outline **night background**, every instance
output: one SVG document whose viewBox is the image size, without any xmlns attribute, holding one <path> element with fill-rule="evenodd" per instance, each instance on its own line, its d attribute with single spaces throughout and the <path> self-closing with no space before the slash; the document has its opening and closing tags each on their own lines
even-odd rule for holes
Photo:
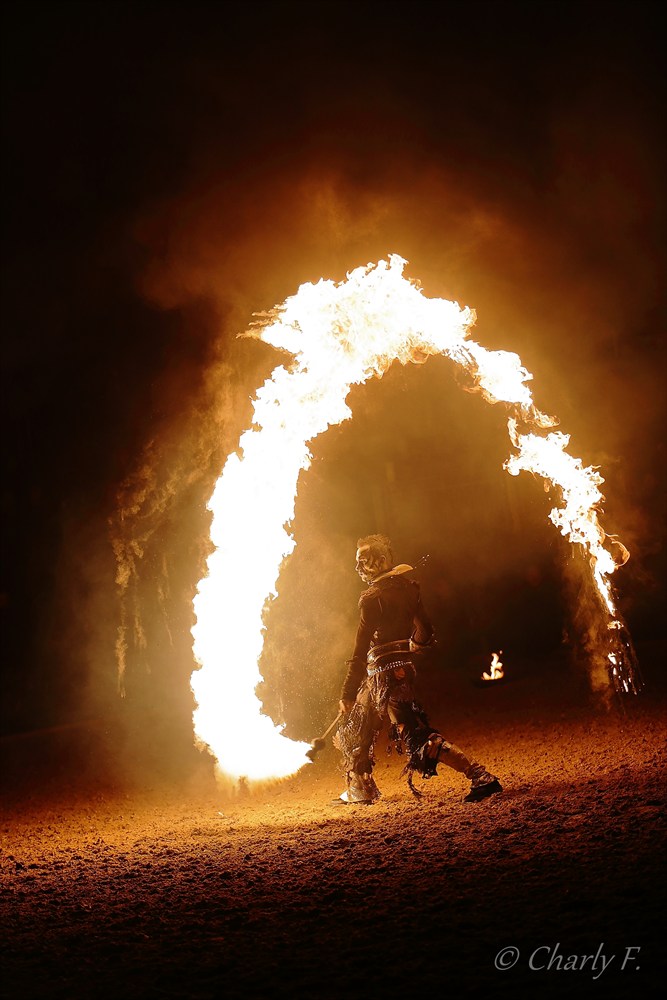
<svg viewBox="0 0 667 1000">
<path fill-rule="evenodd" d="M 191 603 L 209 550 L 207 502 L 226 459 L 251 421 L 250 397 L 283 358 L 269 346 L 236 335 L 307 281 L 342 280 L 351 269 L 399 253 L 428 296 L 454 300 L 477 311 L 472 337 L 486 348 L 516 352 L 531 373 L 534 402 L 572 436 L 569 451 L 605 476 L 603 528 L 626 544 L 632 557 L 613 579 L 647 685 L 639 706 L 605 708 L 588 690 L 581 558 L 550 524 L 543 482 L 502 471 L 511 449 L 504 412 L 470 393 L 446 358 L 391 371 L 349 396 L 354 418 L 313 442 L 313 466 L 301 482 L 294 529 L 297 545 L 268 618 L 261 696 L 267 710 L 295 739 L 310 740 L 332 719 L 356 623 L 355 540 L 373 530 L 391 535 L 397 562 L 430 558 L 418 575 L 440 638 L 439 661 L 425 670 L 436 712 L 446 709 L 473 747 L 488 726 L 489 752 L 503 761 L 503 732 L 524 726 L 534 749 L 541 718 L 549 734 L 575 720 L 587 780 L 591 755 L 620 732 L 631 760 L 635 725 L 654 761 L 664 703 L 665 503 L 665 229 L 664 34 L 657 4 L 647 3 L 21 3 L 3 9 L 4 288 L 3 293 L 3 658 L 1 743 L 10 830 L 13 809 L 29 842 L 36 811 L 69 796 L 163 795 L 172 803 L 185 795 L 215 796 L 210 759 L 193 746 Z M 235 912 L 219 941 L 236 942 L 235 931 L 272 941 L 269 958 L 211 968 L 188 985 L 184 962 L 162 983 L 140 969 L 157 968 L 170 946 L 136 943 L 125 996 L 214 996 L 224 979 L 230 995 L 269 995 L 294 940 L 263 925 L 256 914 Z M 646 913 L 632 946 L 655 924 L 651 860 L 665 812 L 649 786 L 625 804 L 651 810 L 643 855 L 633 842 L 643 822 L 595 814 L 615 831 L 614 850 L 636 852 L 638 877 L 617 890 L 601 875 L 567 914 L 587 948 L 601 938 L 584 924 L 594 899 L 616 931 L 615 914 Z M 70 944 L 26 945 L 18 916 L 8 996 L 85 996 L 117 945 L 100 945 L 97 966 L 63 976 Z M 304 962 L 283 995 L 362 996 L 363 978 L 344 989 Z M 444 949 L 467 954 L 467 971 L 482 961 L 471 942 L 488 939 L 484 962 L 497 943 L 475 909 Z M 420 959 L 411 980 L 430 988 L 474 989 L 478 979 L 441 959 L 442 980 Z M 508 679 L 493 705 L 475 684 L 498 648 L 505 652 Z M 304 780 L 304 822 L 319 830 L 327 796 Z M 177 940 L 210 926 L 210 913 L 192 917 L 184 889 Z M 236 822 L 242 839 L 267 822 L 256 800 Z M 580 781 L 567 751 L 547 737 L 545 754 L 561 752 L 560 780 Z M 343 934 L 348 899 L 330 895 L 325 909 Z M 463 907 L 489 889 L 481 873 L 455 897 Z M 493 969 L 479 990 L 522 988 Z M 407 803 L 412 852 L 429 853 Z M 360 847 L 375 856 L 369 821 L 348 818 L 342 825 L 363 824 Z M 307 936 L 320 916 L 306 906 L 294 931 Z M 121 698 L 117 641 L 122 624 L 127 645 Z M 608 842 L 591 849 L 590 871 L 603 870 Z M 78 928 L 93 918 L 74 890 L 64 906 L 83 907 Z M 281 837 L 302 822 L 292 813 L 278 823 Z M 588 858 L 581 830 L 572 872 Z M 4 853 L 25 873 L 13 840 Z M 478 847 L 460 843 L 469 868 Z M 643 758 L 642 780 L 658 780 Z M 430 935 L 437 918 L 424 902 Z M 386 837 L 400 836 L 384 816 Z"/>
</svg>

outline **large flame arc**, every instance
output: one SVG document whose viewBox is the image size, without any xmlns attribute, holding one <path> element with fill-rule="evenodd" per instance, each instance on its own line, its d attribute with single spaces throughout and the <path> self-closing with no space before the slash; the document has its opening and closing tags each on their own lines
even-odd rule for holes
<svg viewBox="0 0 667 1000">
<path fill-rule="evenodd" d="M 585 548 L 608 630 L 621 629 L 609 576 L 628 556 L 621 543 L 610 544 L 599 522 L 601 475 L 566 453 L 568 436 L 552 430 L 558 421 L 536 409 L 527 384 L 532 378 L 515 353 L 487 350 L 468 338 L 476 314 L 449 301 L 424 296 L 418 284 L 404 277 L 405 260 L 394 254 L 388 260 L 352 271 L 345 281 L 306 284 L 255 326 L 254 335 L 289 354 L 289 362 L 277 367 L 255 396 L 252 428 L 242 434 L 237 452 L 229 457 L 209 504 L 213 516 L 211 536 L 215 548 L 195 599 L 194 654 L 201 667 L 191 677 L 197 705 L 194 717 L 196 736 L 210 747 L 225 774 L 257 780 L 291 774 L 305 764 L 308 745 L 290 740 L 262 713 L 254 690 L 261 678 L 258 665 L 264 642 L 263 610 L 276 591 L 281 565 L 295 546 L 288 527 L 294 516 L 298 477 L 311 463 L 309 444 L 328 428 L 352 417 L 346 399 L 352 387 L 384 373 L 394 361 L 422 363 L 431 355 L 445 355 L 464 368 L 488 402 L 507 404 L 509 433 L 516 452 L 505 465 L 511 475 L 528 469 L 559 489 L 565 501 L 549 515 L 562 533 Z M 625 691 L 634 689 L 632 667 L 623 666 L 624 647 L 609 651 L 610 678 L 616 670 Z"/>
</svg>

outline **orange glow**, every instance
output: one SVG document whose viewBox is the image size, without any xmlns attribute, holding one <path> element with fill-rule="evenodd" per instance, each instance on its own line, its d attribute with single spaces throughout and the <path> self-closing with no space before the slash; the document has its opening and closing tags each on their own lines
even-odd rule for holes
<svg viewBox="0 0 667 1000">
<path fill-rule="evenodd" d="M 562 533 L 585 548 L 609 629 L 620 628 L 609 577 L 628 555 L 618 541 L 610 543 L 598 521 L 601 475 L 566 453 L 568 435 L 551 431 L 558 421 L 536 409 L 527 383 L 533 378 L 514 353 L 487 350 L 468 338 L 476 314 L 449 301 L 424 296 L 418 284 L 403 277 L 405 260 L 394 254 L 387 260 L 352 271 L 343 282 L 324 281 L 305 285 L 256 325 L 251 334 L 285 353 L 285 358 L 255 395 L 253 425 L 241 437 L 237 451 L 230 455 L 209 504 L 213 514 L 211 537 L 215 548 L 195 599 L 194 651 L 201 668 L 192 675 L 192 687 L 197 703 L 194 718 L 196 736 L 210 748 L 225 773 L 254 780 L 291 774 L 307 763 L 308 744 L 292 742 L 262 712 L 254 690 L 261 678 L 258 665 L 264 642 L 263 609 L 276 594 L 280 569 L 296 544 L 290 531 L 299 477 L 311 462 L 309 443 L 329 428 L 351 417 L 346 399 L 351 388 L 383 374 L 394 361 L 424 363 L 430 355 L 445 355 L 467 371 L 486 400 L 507 406 L 510 437 L 517 451 L 504 466 L 513 476 L 526 469 L 561 490 L 564 503 L 548 515 Z M 609 656 L 623 657 L 620 648 Z"/>
</svg>

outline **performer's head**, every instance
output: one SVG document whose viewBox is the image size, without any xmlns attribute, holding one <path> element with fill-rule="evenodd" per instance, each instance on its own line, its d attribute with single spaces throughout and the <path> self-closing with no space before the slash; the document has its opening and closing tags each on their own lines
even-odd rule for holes
<svg viewBox="0 0 667 1000">
<path fill-rule="evenodd" d="M 380 534 L 373 534 L 359 539 L 357 543 L 356 562 L 356 571 L 364 582 L 370 584 L 379 576 L 389 571 L 393 565 L 393 557 L 391 549 L 391 542 L 387 536 Z"/>
</svg>

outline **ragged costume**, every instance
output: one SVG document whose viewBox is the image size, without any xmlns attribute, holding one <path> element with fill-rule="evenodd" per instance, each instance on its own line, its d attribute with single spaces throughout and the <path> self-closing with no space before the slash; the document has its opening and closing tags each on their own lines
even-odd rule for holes
<svg viewBox="0 0 667 1000">
<path fill-rule="evenodd" d="M 359 599 L 360 618 L 354 650 L 342 689 L 340 705 L 343 717 L 333 742 L 343 755 L 347 787 L 339 799 L 346 804 L 373 803 L 381 796 L 372 774 L 374 745 L 385 719 L 389 718 L 391 743 L 406 757 L 405 771 L 411 791 L 417 795 L 412 779 L 415 772 L 426 778 L 436 775 L 438 763 L 443 763 L 472 780 L 466 801 L 478 801 L 502 790 L 499 781 L 480 764 L 471 760 L 430 725 L 426 714 L 415 695 L 416 663 L 434 644 L 434 631 L 422 605 L 419 585 L 406 575 L 413 567 L 403 564 L 394 567 L 390 541 L 383 535 L 371 535 L 358 541 L 356 570 L 368 586 Z"/>
</svg>

